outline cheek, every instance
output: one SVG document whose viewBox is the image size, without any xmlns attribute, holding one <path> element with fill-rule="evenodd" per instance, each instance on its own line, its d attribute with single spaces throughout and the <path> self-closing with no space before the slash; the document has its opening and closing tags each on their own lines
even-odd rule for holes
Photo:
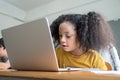
<svg viewBox="0 0 120 80">
<path fill-rule="evenodd" d="M 2 49 L 0 49 L 0 53 L 2 53 Z"/>
<path fill-rule="evenodd" d="M 78 40 L 74 40 L 74 45 L 77 49 L 80 45 L 80 44 Z"/>
<path fill-rule="evenodd" d="M 2 49 L 4 48 L 0 49 L 0 54 L 4 54 L 4 49 Z"/>
<path fill-rule="evenodd" d="M 79 45 L 78 40 L 77 42 L 74 38 L 70 40 L 69 39 L 69 43 L 71 43 L 71 45 L 76 46 L 78 46 Z"/>
<path fill-rule="evenodd" d="M 3 51 L 1 49 L 0 51 L 0 56 L 2 56 L 3 55 Z"/>
</svg>

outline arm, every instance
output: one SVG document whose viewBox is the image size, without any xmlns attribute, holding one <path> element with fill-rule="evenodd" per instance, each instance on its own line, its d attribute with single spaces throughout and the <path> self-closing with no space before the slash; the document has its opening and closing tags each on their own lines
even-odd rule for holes
<svg viewBox="0 0 120 80">
<path fill-rule="evenodd" d="M 10 66 L 9 60 L 6 62 L 0 62 L 0 70 L 5 70 L 11 67 Z"/>
</svg>

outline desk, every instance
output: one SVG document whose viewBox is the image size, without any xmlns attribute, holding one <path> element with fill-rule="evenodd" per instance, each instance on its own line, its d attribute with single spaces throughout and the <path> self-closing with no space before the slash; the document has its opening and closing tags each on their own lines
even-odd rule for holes
<svg viewBox="0 0 120 80">
<path fill-rule="evenodd" d="M 0 71 L 0 79 L 4 80 L 8 79 L 6 80 L 54 80 L 52 79 L 56 80 L 60 80 L 62 79 L 71 80 L 69 79 L 76 80 L 120 80 L 120 74 L 116 75 L 118 74 L 96 74 L 92 72 L 88 71 L 75 71 L 61 72 L 49 72 L 35 71 Z"/>
</svg>

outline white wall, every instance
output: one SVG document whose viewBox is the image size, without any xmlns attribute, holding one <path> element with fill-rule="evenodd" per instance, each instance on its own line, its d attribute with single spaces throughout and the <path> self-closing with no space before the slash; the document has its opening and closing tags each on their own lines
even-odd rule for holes
<svg viewBox="0 0 120 80">
<path fill-rule="evenodd" d="M 2 37 L 1 34 L 1 30 L 9 27 L 23 23 L 24 19 L 26 15 L 25 11 L 22 10 L 8 3 L 4 2 L 4 0 L 0 0 L 0 37 Z"/>
<path fill-rule="evenodd" d="M 0 14 L 3 14 L 7 16 L 8 14 L 8 16 L 13 17 L 20 20 L 24 20 L 24 19 L 26 15 L 25 11 L 24 11 L 20 9 L 15 6 L 14 6 L 9 3 L 4 2 L 4 0 L 0 0 Z"/>
<path fill-rule="evenodd" d="M 95 1 L 97 0 L 56 0 L 46 5 L 44 5 L 40 7 L 34 9 L 28 12 L 26 19 L 26 21 L 28 21 L 43 17 L 58 14 L 56 13 L 60 13 L 68 10 L 73 8 L 78 7 L 91 2 Z"/>
<path fill-rule="evenodd" d="M 0 39 L 2 37 L 1 33 L 1 29 L 2 30 L 6 28 L 16 25 L 23 23 L 21 22 L 7 16 L 1 15 L 0 13 L 0 24 L 1 22 L 0 27 Z"/>
<path fill-rule="evenodd" d="M 120 0 L 65 0 L 61 1 L 63 0 L 57 1 L 59 0 L 55 1 L 51 3 L 35 9 L 28 12 L 27 16 L 25 20 L 28 21 L 29 21 L 39 18 L 47 16 L 49 18 L 50 22 L 50 23 L 59 15 L 69 13 L 87 13 L 89 11 L 96 11 L 100 13 L 104 16 L 106 20 L 110 21 L 111 20 L 115 20 L 119 18 L 120 18 Z M 54 5 L 56 4 L 57 6 Z"/>
</svg>

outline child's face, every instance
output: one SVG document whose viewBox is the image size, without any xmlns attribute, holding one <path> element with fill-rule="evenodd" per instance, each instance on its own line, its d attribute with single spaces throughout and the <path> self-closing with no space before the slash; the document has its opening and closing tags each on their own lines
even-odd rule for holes
<svg viewBox="0 0 120 80">
<path fill-rule="evenodd" d="M 7 57 L 7 54 L 6 49 L 5 49 L 2 47 L 0 47 L 0 57 Z"/>
<path fill-rule="evenodd" d="M 60 24 L 59 29 L 59 35 L 61 47 L 66 51 L 70 52 L 75 50 L 78 49 L 79 49 L 79 43 L 77 39 L 77 35 L 75 29 L 74 30 L 74 25 L 73 25 L 69 22 L 64 22 Z"/>
</svg>

